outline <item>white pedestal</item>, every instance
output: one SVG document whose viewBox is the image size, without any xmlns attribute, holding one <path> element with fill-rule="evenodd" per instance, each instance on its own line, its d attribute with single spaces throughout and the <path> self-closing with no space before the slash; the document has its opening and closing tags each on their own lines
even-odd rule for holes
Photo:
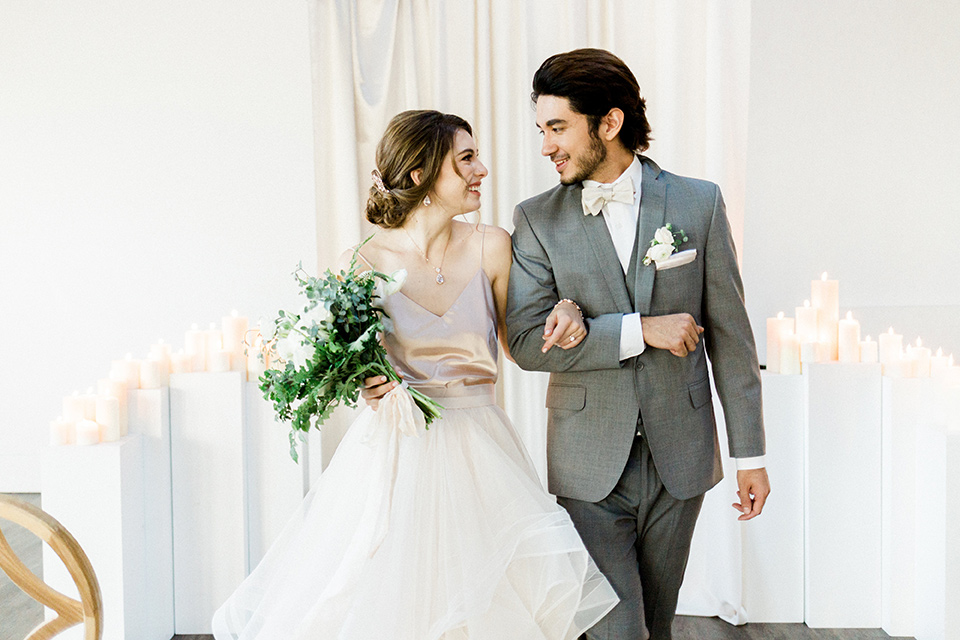
<svg viewBox="0 0 960 640">
<path fill-rule="evenodd" d="M 960 493 L 960 428 L 935 423 L 921 426 L 917 434 L 916 549 L 916 601 L 914 634 L 917 640 L 948 640 L 960 638 L 960 609 L 957 605 L 960 600 L 960 502 L 957 498 Z"/>
<path fill-rule="evenodd" d="M 881 625 L 881 387 L 879 365 L 827 363 L 808 365 L 808 416 L 806 428 L 805 541 L 805 621 L 809 627 L 855 628 L 875 628 Z"/>
<path fill-rule="evenodd" d="M 916 447 L 918 430 L 930 401 L 931 378 L 883 378 L 882 383 L 882 566 L 882 629 L 892 636 L 914 636 L 915 600 L 917 454 Z"/>
<path fill-rule="evenodd" d="M 764 414 L 767 447 L 766 462 L 772 488 L 772 498 L 765 506 L 762 516 L 742 524 L 743 590 L 743 604 L 749 622 L 804 622 L 804 518 L 804 429 L 806 413 L 806 380 L 800 375 L 764 374 L 762 378 Z"/>
<path fill-rule="evenodd" d="M 229 597 L 248 572 L 245 502 L 243 399 L 243 383 L 239 372 L 176 374 L 171 376 L 170 395 L 175 605 L 175 634 L 210 634 L 212 613 Z"/>
<path fill-rule="evenodd" d="M 305 479 L 304 467 L 299 465 L 289 456 L 288 424 L 277 422 L 271 404 L 264 399 L 256 382 L 244 383 L 245 418 L 246 430 L 249 563 L 251 569 L 257 565 L 301 502 L 305 492 Z M 301 451 L 301 463 L 306 464 L 304 457 Z"/>
<path fill-rule="evenodd" d="M 90 560 L 100 585 L 105 613 L 103 640 L 117 640 L 158 637 L 151 628 L 149 608 L 154 604 L 148 599 L 148 584 L 152 577 L 146 572 L 144 538 L 145 529 L 141 436 L 132 435 L 115 442 L 89 446 L 68 446 L 52 447 L 44 454 L 41 496 L 43 509 L 60 522 L 76 539 Z M 62 561 L 48 546 L 44 545 L 43 555 L 44 581 L 65 594 L 77 598 L 78 592 Z M 83 638 L 82 627 L 75 627 L 57 637 L 67 640 Z"/>
<path fill-rule="evenodd" d="M 128 395 L 129 433 L 140 435 L 143 449 L 143 482 L 145 517 L 144 542 L 146 551 L 145 570 L 148 577 L 145 588 L 146 597 L 150 605 L 146 610 L 146 632 L 142 637 L 146 640 L 169 640 L 174 633 L 173 534 L 172 530 L 169 389 L 165 387 L 160 389 L 131 391 Z"/>
</svg>

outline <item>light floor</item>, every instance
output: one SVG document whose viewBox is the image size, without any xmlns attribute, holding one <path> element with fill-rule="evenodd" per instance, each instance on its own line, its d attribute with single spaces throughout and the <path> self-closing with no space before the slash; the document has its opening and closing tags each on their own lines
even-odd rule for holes
<svg viewBox="0 0 960 640">
<path fill-rule="evenodd" d="M 730 625 L 716 618 L 707 618 L 680 616 L 674 624 L 674 640 L 871 640 L 891 637 L 879 629 L 845 629 L 841 630 L 811 629 L 802 624 L 748 624 L 738 627 Z M 21 593 L 0 571 L 0 640 L 21 640 L 42 620 L 43 611 L 41 606 Z M 17 526 L 5 521 L 0 521 L 0 527 L 14 550 L 30 569 L 40 576 L 42 560 L 41 542 L 36 537 Z M 178 635 L 174 640 L 211 640 L 213 636 L 197 635 Z M 17 494 L 18 497 L 40 506 L 39 494 Z"/>
</svg>

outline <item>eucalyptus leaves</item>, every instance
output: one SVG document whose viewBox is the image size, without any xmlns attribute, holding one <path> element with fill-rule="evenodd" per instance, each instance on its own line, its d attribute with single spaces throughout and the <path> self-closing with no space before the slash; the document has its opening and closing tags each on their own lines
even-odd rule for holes
<svg viewBox="0 0 960 640">
<path fill-rule="evenodd" d="M 299 264 L 294 274 L 306 302 L 299 314 L 280 309 L 277 319 L 263 328 L 265 346 L 276 365 L 261 376 L 260 386 L 265 398 L 272 402 L 278 419 L 292 423 L 289 436 L 291 457 L 298 461 L 297 444 L 304 441 L 312 425 L 320 426 L 340 404 L 355 406 L 366 377 L 380 376 L 399 381 L 400 377 L 389 363 L 378 336 L 384 329 L 385 312 L 378 306 L 382 299 L 398 290 L 406 276 L 404 269 L 389 276 L 374 270 L 356 275 L 358 247 L 354 253 L 348 270 L 335 275 L 328 269 L 322 278 L 310 277 Z M 427 426 L 439 415 L 440 405 L 414 389 L 407 389 L 423 413 Z"/>
</svg>

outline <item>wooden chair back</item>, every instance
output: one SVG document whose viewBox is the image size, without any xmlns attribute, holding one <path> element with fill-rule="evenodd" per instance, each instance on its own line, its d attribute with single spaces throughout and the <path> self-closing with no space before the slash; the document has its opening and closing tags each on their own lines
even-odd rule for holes
<svg viewBox="0 0 960 640">
<path fill-rule="evenodd" d="M 103 605 L 99 584 L 90 561 L 73 536 L 55 519 L 37 507 L 11 496 L 0 494 L 0 518 L 16 523 L 31 532 L 49 545 L 64 563 L 78 589 L 80 600 L 75 600 L 53 589 L 38 577 L 16 556 L 5 537 L 0 531 L 0 567 L 20 589 L 32 598 L 55 612 L 57 616 L 42 623 L 27 636 L 26 640 L 46 640 L 78 624 L 84 624 L 84 640 L 100 640 L 103 632 Z"/>
</svg>

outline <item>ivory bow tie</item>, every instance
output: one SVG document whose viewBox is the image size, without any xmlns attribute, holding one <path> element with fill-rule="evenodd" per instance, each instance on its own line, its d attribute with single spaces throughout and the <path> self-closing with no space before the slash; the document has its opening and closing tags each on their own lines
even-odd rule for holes
<svg viewBox="0 0 960 640">
<path fill-rule="evenodd" d="M 585 215 L 596 215 L 600 213 L 603 206 L 613 201 L 631 205 L 634 201 L 635 192 L 632 179 L 628 177 L 614 184 L 584 185 L 582 193 L 582 204 Z"/>
</svg>

